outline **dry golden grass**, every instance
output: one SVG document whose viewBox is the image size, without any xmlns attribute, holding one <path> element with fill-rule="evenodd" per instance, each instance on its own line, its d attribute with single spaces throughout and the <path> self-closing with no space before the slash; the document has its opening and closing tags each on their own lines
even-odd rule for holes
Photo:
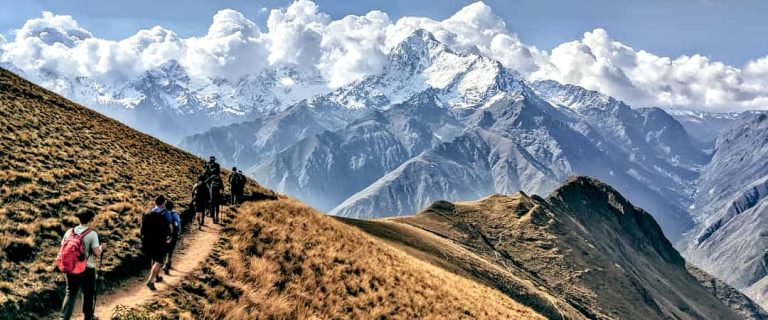
<svg viewBox="0 0 768 320">
<path fill-rule="evenodd" d="M 660 228 L 649 214 L 633 206 L 613 189 L 593 179 L 580 177 L 570 180 L 546 199 L 518 193 L 511 196 L 496 195 L 475 201 L 454 203 L 439 201 L 414 216 L 370 221 L 340 219 L 415 256 L 450 271 L 493 287 L 551 319 L 736 319 L 741 318 L 687 272 L 682 258 L 663 235 Z M 735 307 L 756 307 L 745 302 Z"/>
<path fill-rule="evenodd" d="M 139 252 L 138 226 L 140 218 L 156 194 L 164 194 L 182 204 L 188 202 L 191 186 L 204 162 L 197 158 L 38 87 L 0 68 L 0 318 L 35 317 L 31 311 L 50 311 L 61 299 L 63 276 L 54 269 L 54 260 L 62 234 L 77 222 L 73 214 L 81 208 L 91 208 L 100 212 L 94 223 L 101 240 L 109 246 L 103 263 L 107 282 L 112 283 L 145 268 Z M 267 191 L 253 184 L 248 188 L 257 193 Z"/>
<path fill-rule="evenodd" d="M 237 214 L 226 218 L 231 227 L 219 243 L 214 254 L 201 271 L 163 299 L 147 308 L 158 318 L 251 319 L 292 319 L 391 318 L 414 319 L 418 318 L 439 319 L 470 318 L 493 319 L 544 319 L 530 309 L 495 290 L 412 257 L 332 218 L 325 216 L 292 199 L 245 204 Z"/>
</svg>

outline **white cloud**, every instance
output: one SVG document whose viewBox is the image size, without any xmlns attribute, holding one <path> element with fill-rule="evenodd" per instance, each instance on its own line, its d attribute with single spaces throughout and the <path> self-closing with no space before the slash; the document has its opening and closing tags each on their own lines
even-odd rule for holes
<svg viewBox="0 0 768 320">
<path fill-rule="evenodd" d="M 749 63 L 744 70 L 715 61 L 702 55 L 682 56 L 677 58 L 661 57 L 642 50 L 636 50 L 612 39 L 604 29 L 597 29 L 586 33 L 582 39 L 560 45 L 553 49 L 549 57 L 549 62 L 530 76 L 535 79 L 553 79 L 561 82 L 575 84 L 625 100 L 631 104 L 639 106 L 650 105 L 677 108 L 695 108 L 709 110 L 735 110 L 768 107 L 763 104 L 768 94 L 768 87 L 762 79 L 768 65 L 765 58 Z"/>
<path fill-rule="evenodd" d="M 185 53 L 180 61 L 194 75 L 222 78 L 237 78 L 250 74 L 257 73 L 267 65 L 266 60 L 267 54 L 266 41 L 256 24 L 245 17 L 239 12 L 232 10 L 221 10 L 213 17 L 213 21 L 206 35 L 198 38 L 191 38 L 183 40 L 186 47 Z"/>
<path fill-rule="evenodd" d="M 386 13 L 375 11 L 359 16 L 350 15 L 334 21 L 312 1 L 300 0 L 283 9 L 270 10 L 266 30 L 262 31 L 256 24 L 237 11 L 224 9 L 215 14 L 207 34 L 182 39 L 174 31 L 155 26 L 118 41 L 99 39 L 69 16 L 44 12 L 41 17 L 29 20 L 17 31 L 13 40 L 0 39 L 0 61 L 12 63 L 22 70 L 43 70 L 56 72 L 65 76 L 89 76 L 104 81 L 123 81 L 174 58 L 188 69 L 192 76 L 234 78 L 256 73 L 266 66 L 278 64 L 295 64 L 300 70 L 322 74 L 333 88 L 381 70 L 389 50 L 417 29 L 424 29 L 434 34 L 437 39 L 458 50 L 478 53 L 492 58 L 532 79 L 550 79 L 579 85 L 611 95 L 638 106 L 652 105 L 713 110 L 768 108 L 768 72 L 768 56 L 751 61 L 741 68 L 727 65 L 701 55 L 664 57 L 630 47 L 615 40 L 602 28 L 588 32 L 580 39 L 562 44 L 547 52 L 524 44 L 488 6 L 481 2 L 470 4 L 445 20 L 439 21 L 422 17 L 404 17 L 392 22 Z M 268 13 L 266 7 L 259 12 Z"/>
</svg>

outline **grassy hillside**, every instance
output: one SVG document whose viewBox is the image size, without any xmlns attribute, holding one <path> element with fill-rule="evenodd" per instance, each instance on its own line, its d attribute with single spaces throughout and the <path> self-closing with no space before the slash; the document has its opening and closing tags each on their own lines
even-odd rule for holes
<svg viewBox="0 0 768 320">
<path fill-rule="evenodd" d="M 415 216 L 373 221 L 341 219 L 424 260 L 493 287 L 526 304 L 549 318 L 590 319 L 660 319 L 664 318 L 687 319 L 737 319 L 741 317 L 723 303 L 686 270 L 684 261 L 663 235 L 660 228 L 647 213 L 633 206 L 610 187 L 590 178 L 576 178 L 565 184 L 546 199 L 521 193 L 510 196 L 497 195 L 476 201 L 459 203 L 437 202 Z M 745 317 L 760 307 L 748 301 L 749 306 L 733 304 Z"/>
<path fill-rule="evenodd" d="M 54 261 L 62 234 L 78 222 L 73 213 L 82 208 L 93 208 L 99 212 L 95 224 L 101 239 L 108 247 L 104 261 L 107 281 L 111 283 L 145 267 L 139 253 L 138 226 L 141 215 L 148 209 L 155 194 L 164 194 L 181 204 L 188 203 L 192 184 L 204 162 L 199 159 L 83 107 L 74 104 L 55 94 L 40 88 L 0 68 L 0 190 L 0 318 L 28 315 L 29 310 L 47 310 L 61 301 L 63 276 L 54 270 Z M 250 191 L 261 192 L 267 191 L 251 184 Z M 24 311 L 15 315 L 14 310 Z"/>
<path fill-rule="evenodd" d="M 206 263 L 206 267 L 175 291 L 168 293 L 164 299 L 149 308 L 156 317 L 192 319 L 204 314 L 206 319 L 254 319 L 365 318 L 374 319 L 395 318 L 410 319 L 425 318 L 442 319 L 465 318 L 500 319 L 544 319 L 530 309 L 498 291 L 410 256 L 314 210 L 292 199 L 245 204 L 237 213 L 226 218 L 231 227 L 216 248 L 217 253 Z"/>
</svg>

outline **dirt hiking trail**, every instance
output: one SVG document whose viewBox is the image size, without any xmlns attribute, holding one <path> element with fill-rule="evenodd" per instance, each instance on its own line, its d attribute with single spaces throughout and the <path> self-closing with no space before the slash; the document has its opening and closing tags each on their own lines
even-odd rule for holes
<svg viewBox="0 0 768 320">
<path fill-rule="evenodd" d="M 174 255 L 173 268 L 168 276 L 161 271 L 163 281 L 156 283 L 157 291 L 151 291 L 145 285 L 149 270 L 149 266 L 139 276 L 127 280 L 123 286 L 105 294 L 97 297 L 95 315 L 101 319 L 109 319 L 117 306 L 134 307 L 148 303 L 159 293 L 177 285 L 187 275 L 197 269 L 202 262 L 208 257 L 218 239 L 222 227 L 208 222 L 201 230 L 183 238 Z"/>
</svg>

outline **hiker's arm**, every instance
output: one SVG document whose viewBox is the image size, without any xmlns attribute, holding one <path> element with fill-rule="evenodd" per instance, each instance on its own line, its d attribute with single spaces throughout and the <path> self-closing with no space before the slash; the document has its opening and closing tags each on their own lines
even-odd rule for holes
<svg viewBox="0 0 768 320">
<path fill-rule="evenodd" d="M 91 251 L 94 256 L 99 257 L 100 257 L 105 247 L 105 244 L 100 244 L 98 237 L 98 235 L 96 235 L 91 242 Z"/>
<path fill-rule="evenodd" d="M 100 257 L 102 253 L 106 246 L 104 245 L 106 244 L 102 244 L 93 248 L 92 249 L 92 254 L 97 257 Z"/>
</svg>

